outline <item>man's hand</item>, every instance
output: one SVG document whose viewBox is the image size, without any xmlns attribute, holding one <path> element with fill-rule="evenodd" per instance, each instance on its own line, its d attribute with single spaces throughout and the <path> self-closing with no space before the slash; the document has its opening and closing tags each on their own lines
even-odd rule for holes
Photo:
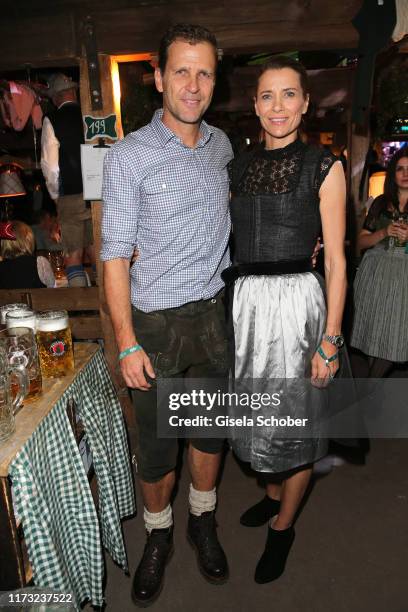
<svg viewBox="0 0 408 612">
<path fill-rule="evenodd" d="M 318 237 L 312 256 L 312 265 L 314 269 L 316 266 L 317 261 L 317 257 L 322 247 L 321 246 L 321 242 L 320 237 Z"/>
<path fill-rule="evenodd" d="M 143 349 L 125 356 L 120 362 L 120 366 L 123 377 L 127 386 L 136 389 L 143 391 L 147 391 L 151 388 L 151 384 L 148 383 L 145 377 L 146 373 L 152 380 L 156 377 L 149 358 Z"/>
</svg>

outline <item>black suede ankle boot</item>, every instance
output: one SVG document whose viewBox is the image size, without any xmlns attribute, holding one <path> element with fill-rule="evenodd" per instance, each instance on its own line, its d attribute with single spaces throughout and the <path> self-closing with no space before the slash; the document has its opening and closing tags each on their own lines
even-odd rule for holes
<svg viewBox="0 0 408 612">
<path fill-rule="evenodd" d="M 260 584 L 270 582 L 280 577 L 284 571 L 287 558 L 295 537 L 295 532 L 292 526 L 287 529 L 280 531 L 268 527 L 268 534 L 265 549 L 257 565 L 255 573 L 255 581 Z"/>
<path fill-rule="evenodd" d="M 280 505 L 280 501 L 271 498 L 266 495 L 260 502 L 259 502 L 251 507 L 241 515 L 240 520 L 241 524 L 248 527 L 257 527 L 263 525 L 272 517 L 279 513 Z"/>
</svg>

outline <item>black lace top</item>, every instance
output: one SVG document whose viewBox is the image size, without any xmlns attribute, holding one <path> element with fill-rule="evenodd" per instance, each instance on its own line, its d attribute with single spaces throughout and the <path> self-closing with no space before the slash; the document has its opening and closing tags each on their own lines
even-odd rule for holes
<svg viewBox="0 0 408 612">
<path fill-rule="evenodd" d="M 277 150 L 265 150 L 261 145 L 250 152 L 246 152 L 233 161 L 230 169 L 231 187 L 231 213 L 233 232 L 234 263 L 270 262 L 305 259 L 311 256 L 321 229 L 319 190 L 331 167 L 337 158 L 329 152 L 297 140 L 285 147 Z"/>
<path fill-rule="evenodd" d="M 302 141 L 297 140 L 292 143 L 280 149 L 267 150 L 264 146 L 258 147 L 244 174 L 239 181 L 237 188 L 238 192 L 255 195 L 262 194 L 281 194 L 291 192 L 297 187 L 305 151 L 308 147 Z M 315 187 L 318 191 L 333 162 L 333 154 L 322 151 L 319 170 L 316 174 Z"/>
</svg>

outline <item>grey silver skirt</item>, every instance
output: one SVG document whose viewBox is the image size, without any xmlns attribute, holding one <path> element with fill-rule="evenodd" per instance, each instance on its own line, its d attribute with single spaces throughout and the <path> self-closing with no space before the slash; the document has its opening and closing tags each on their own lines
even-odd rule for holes
<svg viewBox="0 0 408 612">
<path fill-rule="evenodd" d="M 408 255 L 403 247 L 385 250 L 382 244 L 367 251 L 362 260 L 354 282 L 354 319 L 351 340 L 350 344 L 369 356 L 381 358 L 394 362 L 408 362 Z"/>
<path fill-rule="evenodd" d="M 312 435 L 309 427 L 307 438 L 287 438 L 277 437 L 276 427 L 263 426 L 245 430 L 231 440 L 233 449 L 240 459 L 250 463 L 253 469 L 260 472 L 284 472 L 315 461 L 326 453 L 328 441 L 320 437 L 319 416 L 327 403 L 327 395 L 325 391 L 314 387 L 310 384 L 311 360 L 321 340 L 326 325 L 326 304 L 321 284 L 314 272 L 276 276 L 248 276 L 239 278 L 234 284 L 233 319 L 235 342 L 235 384 L 240 386 L 245 378 L 256 391 L 264 389 L 271 393 L 276 385 L 277 392 L 284 390 L 282 404 L 277 407 L 268 407 L 269 414 L 278 417 L 311 418 Z"/>
</svg>

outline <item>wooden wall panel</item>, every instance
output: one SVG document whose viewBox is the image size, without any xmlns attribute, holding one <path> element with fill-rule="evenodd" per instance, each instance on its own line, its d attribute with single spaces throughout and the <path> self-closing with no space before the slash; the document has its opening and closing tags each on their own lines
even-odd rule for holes
<svg viewBox="0 0 408 612">
<path fill-rule="evenodd" d="M 2 17 L 0 21 L 0 70 L 4 70 L 24 67 L 27 62 L 33 66 L 58 65 L 58 61 L 63 65 L 67 65 L 67 60 L 72 60 L 68 63 L 74 64 L 77 53 L 77 48 L 75 28 L 75 21 L 73 15 L 46 17 L 46 16 L 27 19 L 23 14 L 20 18 L 13 20 L 7 20 Z"/>
</svg>

